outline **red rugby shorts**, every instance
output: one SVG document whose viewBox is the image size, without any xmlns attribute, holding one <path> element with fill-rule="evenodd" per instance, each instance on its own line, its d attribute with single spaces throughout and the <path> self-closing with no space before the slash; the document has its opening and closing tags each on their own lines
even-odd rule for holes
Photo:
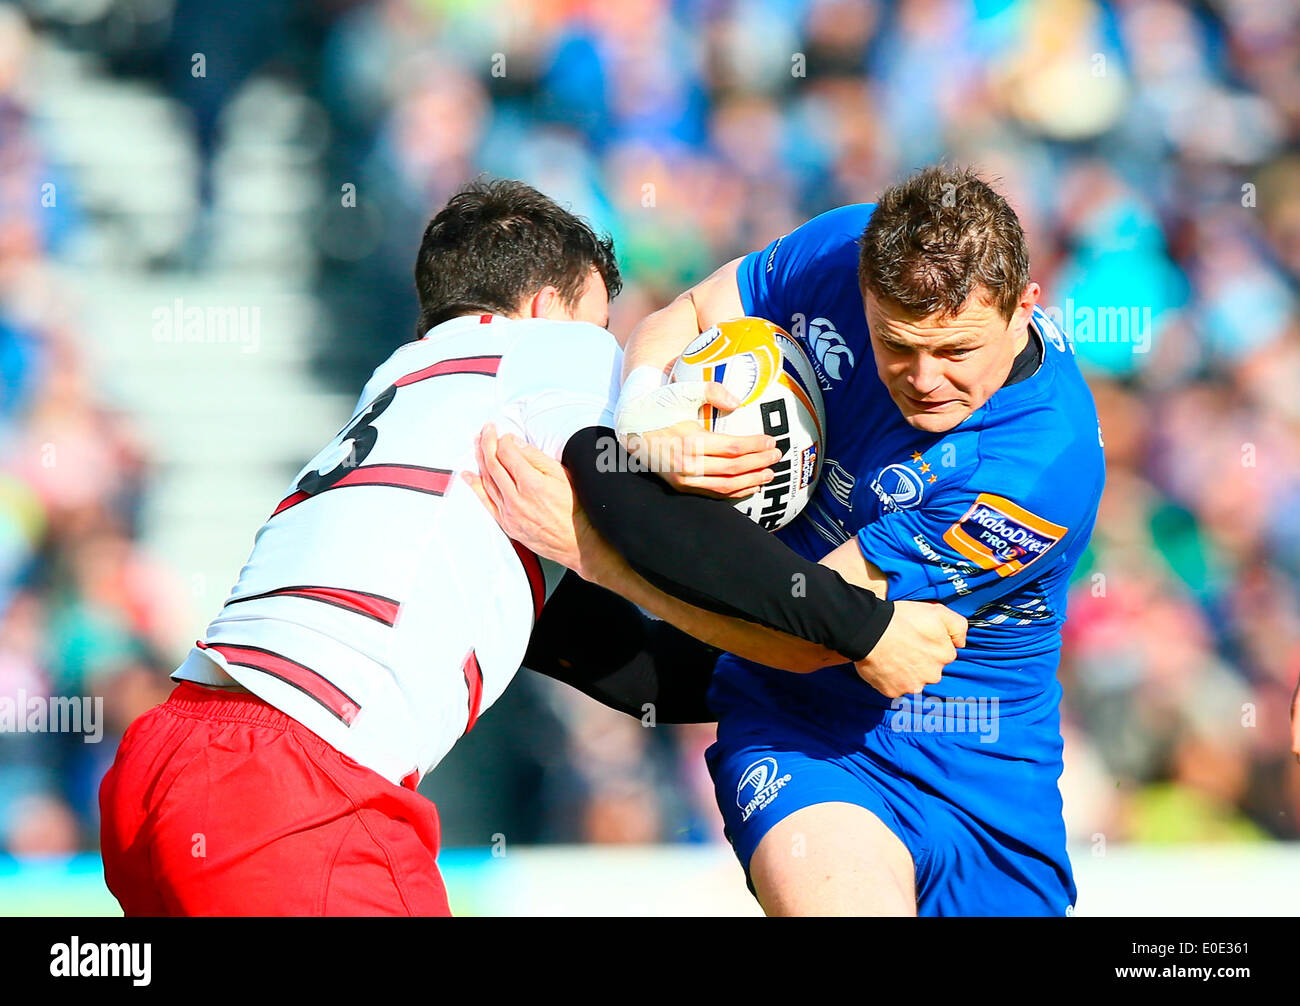
<svg viewBox="0 0 1300 1006">
<path fill-rule="evenodd" d="M 216 690 L 183 681 L 166 701 L 132 723 L 100 788 L 101 840 L 106 882 L 128 916 L 299 916 L 450 915 L 446 893 L 436 862 L 440 826 L 434 804 L 411 789 L 399 787 L 344 755 L 298 723 L 251 694 Z"/>
</svg>

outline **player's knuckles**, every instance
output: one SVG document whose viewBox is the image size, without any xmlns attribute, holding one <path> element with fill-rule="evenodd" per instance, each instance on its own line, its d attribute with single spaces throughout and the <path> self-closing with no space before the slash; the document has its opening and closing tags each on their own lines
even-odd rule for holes
<svg viewBox="0 0 1300 1006">
<path fill-rule="evenodd" d="M 939 617 L 934 617 L 926 620 L 924 631 L 926 638 L 936 643 L 941 641 L 946 643 L 950 641 L 950 636 L 947 624 Z"/>
<path fill-rule="evenodd" d="M 544 479 L 549 474 L 549 470 L 540 466 L 538 462 L 532 457 L 519 450 L 515 450 L 508 455 L 506 459 L 510 465 L 512 473 L 520 477 L 526 477 L 536 479 Z"/>
<path fill-rule="evenodd" d="M 949 662 L 956 657 L 957 651 L 952 641 L 949 637 L 945 636 L 934 644 L 934 652 L 937 658 L 945 663 Z"/>
<path fill-rule="evenodd" d="M 765 476 L 761 473 L 752 473 L 729 480 L 729 488 L 737 492 L 743 492 L 749 494 L 766 482 Z"/>
<path fill-rule="evenodd" d="M 753 455 L 766 455 L 772 450 L 769 440 L 764 434 L 746 437 L 735 438 L 728 442 L 728 453 L 734 456 Z"/>
<path fill-rule="evenodd" d="M 526 487 L 535 492 L 541 492 L 550 488 L 552 480 L 525 462 L 510 472 L 521 489 Z"/>
<path fill-rule="evenodd" d="M 738 471 L 751 472 L 761 473 L 780 460 L 780 452 L 763 451 L 748 454 L 737 459 Z"/>
<path fill-rule="evenodd" d="M 694 489 L 715 493 L 720 496 L 731 496 L 735 494 L 749 494 L 753 490 L 748 487 L 743 477 L 714 474 L 697 478 L 693 483 Z"/>
<path fill-rule="evenodd" d="M 715 475 L 741 477 L 751 473 L 752 467 L 747 456 L 739 458 L 727 458 L 715 457 L 710 460 L 710 468 Z"/>
<path fill-rule="evenodd" d="M 940 637 L 947 638 L 945 633 L 931 622 L 921 619 L 916 621 L 907 623 L 907 639 L 911 646 L 922 653 L 927 652 L 937 643 Z"/>
<path fill-rule="evenodd" d="M 677 474 L 666 477 L 670 485 L 679 492 L 698 492 L 706 490 L 710 480 L 700 476 L 690 476 Z"/>
<path fill-rule="evenodd" d="M 906 684 L 900 681 L 893 679 L 884 679 L 875 683 L 874 686 L 879 692 L 889 698 L 898 698 L 909 693 Z"/>
<path fill-rule="evenodd" d="M 900 687 L 899 696 L 916 694 L 922 691 L 925 685 L 929 683 L 925 675 L 918 672 L 910 676 Z"/>
<path fill-rule="evenodd" d="M 710 459 L 716 461 L 728 460 L 736 457 L 736 452 L 730 450 L 727 442 L 719 439 L 716 435 L 705 433 L 688 434 L 682 438 L 686 452 L 700 458 Z"/>
<path fill-rule="evenodd" d="M 519 455 L 504 455 L 497 457 L 503 471 L 507 473 L 509 478 L 517 482 L 521 482 L 537 474 Z"/>
<path fill-rule="evenodd" d="M 765 457 L 764 453 L 747 452 L 742 454 L 728 455 L 724 459 L 719 455 L 719 462 L 724 460 L 731 470 L 737 472 L 744 472 L 756 470 L 764 467 Z"/>
<path fill-rule="evenodd" d="M 509 477 L 509 471 L 502 459 L 498 451 L 486 451 L 484 455 L 485 462 L 493 473 L 496 473 L 496 478 Z"/>
</svg>

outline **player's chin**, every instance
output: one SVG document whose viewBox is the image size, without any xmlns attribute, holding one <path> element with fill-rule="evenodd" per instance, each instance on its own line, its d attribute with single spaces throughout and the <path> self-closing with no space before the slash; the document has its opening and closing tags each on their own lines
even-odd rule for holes
<svg viewBox="0 0 1300 1006">
<path fill-rule="evenodd" d="M 953 429 L 970 415 L 971 410 L 959 402 L 950 403 L 940 409 L 920 411 L 904 402 L 900 407 L 904 420 L 915 429 L 930 433 L 942 433 Z"/>
</svg>

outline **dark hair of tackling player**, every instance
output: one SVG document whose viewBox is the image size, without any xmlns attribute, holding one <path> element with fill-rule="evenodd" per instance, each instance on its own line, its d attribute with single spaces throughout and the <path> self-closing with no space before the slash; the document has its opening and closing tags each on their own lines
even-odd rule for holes
<svg viewBox="0 0 1300 1006">
<path fill-rule="evenodd" d="M 420 306 L 418 338 L 449 318 L 471 313 L 512 313 L 528 298 L 547 286 L 554 286 L 564 304 L 575 306 L 593 269 L 601 275 L 611 300 L 622 286 L 611 237 L 596 234 L 588 223 L 521 181 L 477 179 L 461 188 L 429 223 L 425 231 L 415 266 L 415 280 Z"/>
</svg>

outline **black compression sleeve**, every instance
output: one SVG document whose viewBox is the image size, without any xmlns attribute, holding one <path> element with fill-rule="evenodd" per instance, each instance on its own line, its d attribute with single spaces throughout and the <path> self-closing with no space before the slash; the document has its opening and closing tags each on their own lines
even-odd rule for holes
<svg viewBox="0 0 1300 1006">
<path fill-rule="evenodd" d="M 656 722 L 673 723 L 713 722 L 717 718 L 709 711 L 706 698 L 713 666 L 722 651 L 699 641 L 664 622 L 646 616 L 630 602 L 569 572 L 548 600 L 530 638 L 524 666 L 575 687 L 605 705 L 640 719 L 652 711 Z"/>
<path fill-rule="evenodd" d="M 576 493 L 591 522 L 642 577 L 660 589 L 696 606 L 756 623 L 817 643 L 856 661 L 870 653 L 892 618 L 893 604 L 845 581 L 836 571 L 803 558 L 739 512 L 728 501 L 676 492 L 657 476 L 640 470 L 621 448 L 610 428 L 588 427 L 569 439 L 562 460 L 572 477 Z"/>
</svg>

